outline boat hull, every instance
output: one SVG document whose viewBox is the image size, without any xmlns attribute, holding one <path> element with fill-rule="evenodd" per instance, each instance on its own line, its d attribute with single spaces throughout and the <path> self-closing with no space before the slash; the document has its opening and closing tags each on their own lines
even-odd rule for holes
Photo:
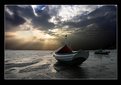
<svg viewBox="0 0 121 85">
<path fill-rule="evenodd" d="M 86 59 L 87 61 L 88 55 L 89 57 L 89 52 L 87 51 L 79 51 L 79 52 L 71 54 L 64 54 L 66 55 L 62 54 L 56 54 L 56 53 L 53 55 L 58 62 L 65 65 L 81 65 Z"/>
<path fill-rule="evenodd" d="M 78 65 L 80 65 L 87 59 L 83 58 L 79 57 L 81 58 L 77 58 L 70 61 L 66 61 L 58 60 L 58 62 L 64 65 L 75 65 L 73 66 Z"/>
</svg>

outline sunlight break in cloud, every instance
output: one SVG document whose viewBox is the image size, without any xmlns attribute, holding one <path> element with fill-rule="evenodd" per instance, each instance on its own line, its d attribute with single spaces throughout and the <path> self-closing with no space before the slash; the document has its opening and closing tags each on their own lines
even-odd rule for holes
<svg viewBox="0 0 121 85">
<path fill-rule="evenodd" d="M 5 10 L 8 14 L 12 16 L 14 14 L 11 10 L 10 12 L 10 8 L 9 10 L 5 5 Z"/>
<path fill-rule="evenodd" d="M 75 32 L 74 30 L 61 29 L 57 28 L 55 29 L 51 29 L 47 30 L 52 33 L 50 34 L 56 35 L 54 36 L 62 37 L 66 35 L 69 35 Z"/>
<path fill-rule="evenodd" d="M 31 5 L 32 8 L 35 15 L 36 16 L 38 16 L 37 11 L 43 11 L 46 7 L 42 5 Z"/>
<path fill-rule="evenodd" d="M 47 34 L 47 32 L 40 30 L 38 29 L 40 28 L 36 28 L 32 25 L 31 20 L 31 19 L 24 18 L 26 19 L 26 22 L 23 24 L 18 26 L 18 30 L 17 30 L 14 32 L 7 32 L 5 33 L 6 37 L 9 36 L 13 36 L 10 38 L 13 38 L 26 41 L 32 41 L 33 39 L 36 40 L 42 40 L 51 39 L 55 39 L 56 37 L 49 34 Z"/>
<path fill-rule="evenodd" d="M 97 8 L 101 7 L 103 5 L 60 5 L 62 6 L 52 5 L 53 6 L 50 5 L 48 6 L 50 10 L 49 9 L 49 14 L 52 15 L 50 20 L 49 21 L 55 24 L 58 24 L 60 20 L 60 22 L 62 22 L 71 20 L 76 16 L 80 16 L 86 12 L 86 14 L 87 14 L 96 9 Z M 54 11 L 56 14 L 51 13 Z"/>
</svg>

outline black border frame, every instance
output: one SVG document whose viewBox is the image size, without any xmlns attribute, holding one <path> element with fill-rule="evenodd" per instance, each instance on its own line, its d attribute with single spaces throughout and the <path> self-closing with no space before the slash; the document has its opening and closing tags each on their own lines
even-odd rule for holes
<svg viewBox="0 0 121 85">
<path fill-rule="evenodd" d="M 57 0 L 14 0 L 16 1 L 12 0 L 4 0 L 4 2 L 0 2 L 0 4 L 2 4 L 0 7 L 2 11 L 0 14 L 0 18 L 1 16 L 0 20 L 2 24 L 1 29 L 0 33 L 2 37 L 0 41 L 3 41 L 1 42 L 0 43 L 1 44 L 0 47 L 1 52 L 0 61 L 0 77 L 1 77 L 0 79 L 3 80 L 4 80 L 4 29 L 3 30 L 2 28 L 4 28 L 4 9 L 4 5 L 9 4 L 56 4 L 54 5 L 58 4 L 56 5 L 62 4 L 66 4 L 66 5 L 70 4 L 74 4 L 81 5 L 81 4 L 83 5 L 87 4 L 91 5 L 92 4 L 105 4 L 109 5 L 110 4 L 117 4 L 118 9 L 118 18 L 117 22 L 118 20 L 117 24 L 118 24 L 117 28 L 120 28 L 119 25 L 119 18 L 120 18 L 119 16 L 120 14 L 121 15 L 120 13 L 119 15 L 119 10 L 120 9 L 119 4 L 120 3 L 119 0 L 82 0 L 84 1 L 80 0 L 81 1 L 77 0 L 76 1 L 72 0 L 68 1 L 70 0 L 61 0 L 55 1 Z M 118 42 L 117 50 L 118 48 L 118 81 L 120 78 L 120 72 L 119 74 L 120 70 L 119 68 L 120 62 L 120 57 L 119 55 L 120 51 L 119 47 L 120 47 L 119 39 L 120 33 L 119 34 L 120 30 L 121 29 L 118 29 L 118 35 L 117 33 L 118 39 L 116 40 L 118 40 L 117 44 Z"/>
</svg>

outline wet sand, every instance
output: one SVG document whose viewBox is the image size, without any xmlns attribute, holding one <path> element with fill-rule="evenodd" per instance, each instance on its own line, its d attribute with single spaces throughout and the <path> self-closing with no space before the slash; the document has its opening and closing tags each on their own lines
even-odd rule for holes
<svg viewBox="0 0 121 85">
<path fill-rule="evenodd" d="M 25 51 L 17 50 L 6 50 L 5 53 L 5 58 L 4 73 L 4 77 L 7 81 L 7 79 L 20 80 L 32 79 L 37 80 L 50 79 L 71 79 L 88 80 L 104 80 L 102 79 L 111 80 L 116 80 L 117 78 L 117 51 L 115 50 L 110 50 L 111 53 L 108 55 L 96 55 L 92 49 L 89 54 L 89 58 L 82 64 L 78 67 L 76 66 L 74 67 L 64 66 L 58 63 L 52 55 L 52 51 L 41 51 L 23 50 Z"/>
</svg>

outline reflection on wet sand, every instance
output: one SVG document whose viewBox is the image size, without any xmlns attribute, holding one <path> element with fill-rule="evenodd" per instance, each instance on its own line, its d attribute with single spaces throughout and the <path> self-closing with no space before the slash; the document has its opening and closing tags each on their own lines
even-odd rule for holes
<svg viewBox="0 0 121 85">
<path fill-rule="evenodd" d="M 75 77 L 75 79 L 80 78 L 86 78 L 87 77 L 85 73 L 87 71 L 83 70 L 85 69 L 78 66 L 70 66 L 66 65 L 66 66 L 58 62 L 57 61 L 54 65 L 54 69 L 58 72 L 55 73 L 61 77 L 64 77 L 65 79 L 72 78 L 74 79 Z"/>
</svg>

